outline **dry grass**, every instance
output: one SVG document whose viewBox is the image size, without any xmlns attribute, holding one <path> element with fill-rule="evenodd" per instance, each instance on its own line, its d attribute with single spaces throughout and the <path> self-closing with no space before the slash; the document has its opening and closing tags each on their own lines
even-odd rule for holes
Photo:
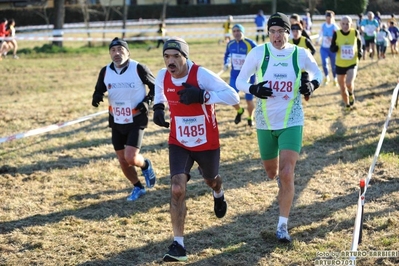
<svg viewBox="0 0 399 266">
<path fill-rule="evenodd" d="M 247 128 L 244 123 L 235 126 L 233 107 L 217 106 L 222 148 L 220 173 L 224 179 L 224 185 L 229 207 L 227 216 L 221 220 L 214 217 L 211 193 L 193 167 L 193 179 L 188 183 L 186 232 L 185 241 L 189 255 L 188 265 L 313 265 L 318 252 L 350 251 L 357 199 L 359 179 L 367 175 L 388 110 L 393 89 L 396 85 L 398 69 L 397 60 L 390 58 L 379 62 L 362 61 L 357 80 L 357 110 L 344 114 L 338 88 L 330 86 L 319 88 L 310 101 L 305 103 L 306 120 L 303 149 L 296 170 L 296 196 L 289 223 L 291 235 L 295 239 L 291 245 L 278 244 L 274 237 L 278 213 L 276 198 L 277 188 L 275 182 L 268 181 L 262 168 L 258 152 L 255 129 Z M 0 193 L 0 265 L 158 265 L 172 238 L 169 210 L 169 177 L 166 140 L 168 132 L 152 124 L 146 131 L 142 153 L 153 161 L 158 180 L 157 186 L 136 202 L 128 203 L 125 199 L 132 188 L 122 174 L 112 148 L 106 114 L 84 122 L 48 133 L 1 144 Z M 99 69 L 110 61 L 105 47 L 100 55 L 59 55 L 38 59 L 21 56 L 20 60 L 2 60 L 0 70 L 3 74 L 3 86 L 0 92 L 0 137 L 60 122 L 68 121 L 99 111 L 91 106 L 91 97 Z M 363 241 L 358 250 L 399 250 L 398 160 L 399 134 L 398 113 L 395 109 L 366 198 Z M 192 41 L 190 48 L 192 59 L 217 73 L 221 68 L 224 48 L 215 41 Z M 163 65 L 160 49 L 147 52 L 144 47 L 131 49 L 132 57 L 148 65 L 155 74 Z M 358 259 L 357 265 L 398 265 L 399 258 L 367 258 Z M 222 78 L 229 79 L 226 72 Z M 100 110 L 107 109 L 103 103 Z"/>
</svg>

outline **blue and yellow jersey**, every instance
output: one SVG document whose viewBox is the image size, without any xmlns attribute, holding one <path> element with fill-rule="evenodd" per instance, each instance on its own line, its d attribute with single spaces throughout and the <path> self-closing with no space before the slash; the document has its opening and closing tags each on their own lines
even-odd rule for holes
<svg viewBox="0 0 399 266">
<path fill-rule="evenodd" d="M 256 43 L 252 40 L 247 38 L 243 38 L 243 39 L 237 42 L 235 39 L 229 42 L 226 47 L 226 51 L 224 57 L 224 66 L 230 62 L 231 67 L 230 78 L 230 86 L 236 89 L 235 81 L 238 75 L 245 60 L 246 56 L 252 49 L 252 48 L 256 47 Z M 250 82 L 253 83 L 255 82 L 255 75 L 251 77 Z"/>
<path fill-rule="evenodd" d="M 228 43 L 226 47 L 226 51 L 224 57 L 224 65 L 228 64 L 230 61 L 231 65 L 231 75 L 237 76 L 245 60 L 247 54 L 251 51 L 253 47 L 256 47 L 256 43 L 252 40 L 247 38 L 243 38 L 243 39 L 239 41 L 233 40 Z"/>
</svg>

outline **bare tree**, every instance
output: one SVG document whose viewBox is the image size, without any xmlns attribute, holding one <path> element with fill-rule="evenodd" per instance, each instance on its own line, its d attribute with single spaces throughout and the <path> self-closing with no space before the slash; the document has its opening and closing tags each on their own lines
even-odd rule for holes
<svg viewBox="0 0 399 266">
<path fill-rule="evenodd" d="M 111 11 L 113 11 L 121 15 L 122 15 L 118 9 L 118 7 L 113 5 L 113 0 L 106 0 L 102 1 L 100 0 L 100 3 L 103 11 L 104 17 L 104 21 L 103 28 L 104 30 L 102 36 L 102 37 L 104 41 L 106 36 L 106 35 L 105 31 L 107 27 L 107 23 L 108 23 L 110 19 L 110 15 Z M 107 42 L 103 41 L 103 46 L 107 45 L 106 44 L 106 43 Z"/>
<path fill-rule="evenodd" d="M 79 0 L 79 3 L 81 8 L 81 12 L 82 12 L 85 25 L 86 31 L 87 29 L 87 34 L 88 38 L 91 38 L 90 25 L 90 10 L 86 1 L 84 0 Z M 90 41 L 88 41 L 88 47 L 92 47 L 92 42 Z"/>
<path fill-rule="evenodd" d="M 45 1 L 43 0 L 39 2 L 33 2 L 32 5 L 33 5 L 33 9 L 32 9 L 34 12 L 35 13 L 44 19 L 46 23 L 48 29 L 50 29 L 50 21 L 49 17 L 47 13 L 48 3 L 48 1 Z"/>
<path fill-rule="evenodd" d="M 107 23 L 109 20 L 110 13 L 111 9 L 111 4 L 112 0 L 110 0 L 108 3 L 108 5 L 101 4 L 105 18 L 104 19 L 103 29 L 104 29 L 102 36 L 103 40 L 106 40 L 105 39 L 105 35 L 106 35 L 105 31 L 107 27 Z M 107 45 L 106 44 L 106 43 L 107 42 L 103 41 L 103 46 Z"/>
<path fill-rule="evenodd" d="M 168 3 L 168 0 L 163 0 L 163 7 L 161 16 L 160 21 L 161 19 L 161 23 L 164 23 L 166 18 L 166 11 Z"/>
<path fill-rule="evenodd" d="M 64 0 L 54 0 L 54 6 L 55 16 L 54 20 L 53 37 L 62 37 L 63 35 L 62 31 L 63 31 L 64 20 L 65 16 L 65 9 Z M 57 45 L 57 46 L 61 47 L 63 46 L 63 42 L 61 41 L 53 41 L 53 45 Z"/>
<path fill-rule="evenodd" d="M 122 35 L 122 39 L 124 39 L 126 35 L 126 26 L 127 16 L 128 6 L 126 2 L 128 0 L 123 0 L 123 16 L 122 31 L 123 29 Z"/>
<path fill-rule="evenodd" d="M 271 11 L 272 9 L 272 14 L 275 14 L 277 11 L 277 0 L 273 0 L 272 3 L 272 8 Z"/>
<path fill-rule="evenodd" d="M 316 10 L 316 6 L 322 1 L 318 0 L 308 0 L 308 11 L 311 15 L 312 16 L 317 12 L 318 14 L 317 8 Z"/>
</svg>

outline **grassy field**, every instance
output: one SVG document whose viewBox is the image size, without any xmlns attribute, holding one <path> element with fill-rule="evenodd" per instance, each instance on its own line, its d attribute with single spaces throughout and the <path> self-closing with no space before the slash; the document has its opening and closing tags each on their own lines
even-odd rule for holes
<svg viewBox="0 0 399 266">
<path fill-rule="evenodd" d="M 302 153 L 295 172 L 296 195 L 289 222 L 289 229 L 294 241 L 288 245 L 278 243 L 274 236 L 278 216 L 277 183 L 268 180 L 261 165 L 254 128 L 248 128 L 244 122 L 237 126 L 233 122 L 235 114 L 232 107 L 219 105 L 217 109 L 221 142 L 221 174 L 229 207 L 226 217 L 218 220 L 214 215 L 212 195 L 194 168 L 188 185 L 185 242 L 189 257 L 188 265 L 314 265 L 317 258 L 330 258 L 331 252 L 350 251 L 358 196 L 359 179 L 366 177 L 387 115 L 393 90 L 397 83 L 399 68 L 396 60 L 389 53 L 387 59 L 378 61 L 365 60 L 360 63 L 356 89 L 356 109 L 348 113 L 344 112 L 338 88 L 331 85 L 319 88 L 308 102 L 304 103 L 306 119 Z M 101 115 L 87 121 L 47 133 L 0 144 L 0 265 L 159 265 L 172 240 L 169 206 L 169 179 L 167 142 L 168 130 L 160 128 L 151 122 L 145 134 L 142 153 L 152 160 L 158 179 L 157 185 L 136 202 L 125 202 L 131 186 L 122 174 L 111 144 L 110 131 L 107 127 L 107 115 Z M 0 62 L 3 84 L 0 94 L 0 137 L 75 119 L 106 109 L 104 102 L 98 109 L 91 106 L 91 98 L 100 68 L 110 61 L 107 48 L 95 49 L 82 53 L 20 55 L 20 60 L 6 59 Z M 363 242 L 358 246 L 361 251 L 399 251 L 399 117 L 398 111 L 394 110 L 366 197 Z M 215 40 L 190 40 L 190 57 L 197 63 L 217 72 L 222 68 L 224 47 Z M 132 58 L 148 65 L 155 75 L 163 65 L 160 49 L 147 52 L 147 45 L 131 46 Z M 399 256 L 389 258 L 367 256 L 357 259 L 357 265 L 399 265 Z M 228 72 L 221 76 L 228 81 Z M 33 44 L 21 43 L 22 48 Z"/>
</svg>

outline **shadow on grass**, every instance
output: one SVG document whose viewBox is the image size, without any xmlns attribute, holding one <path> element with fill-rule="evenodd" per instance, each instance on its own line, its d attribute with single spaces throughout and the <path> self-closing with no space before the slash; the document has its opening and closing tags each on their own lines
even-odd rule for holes
<svg viewBox="0 0 399 266">
<path fill-rule="evenodd" d="M 232 222 L 198 232 L 185 235 L 189 254 L 196 255 L 196 262 L 188 265 L 251 265 L 255 265 L 259 260 L 269 256 L 274 252 L 280 253 L 293 247 L 279 244 L 274 238 L 274 232 L 278 214 L 277 202 L 273 202 L 263 213 L 251 212 L 235 217 Z M 149 190 L 145 197 L 145 201 L 138 201 L 133 204 L 125 202 L 125 197 L 117 200 L 102 201 L 82 208 L 57 212 L 45 215 L 36 215 L 14 221 L 0 222 L 0 233 L 4 234 L 27 227 L 36 226 L 44 226 L 50 223 L 56 223 L 73 216 L 81 219 L 94 220 L 103 220 L 112 216 L 129 217 L 136 213 L 146 213 L 152 208 L 169 202 L 169 189 Z M 293 208 L 291 215 L 290 229 L 303 225 L 309 224 L 313 221 L 327 219 L 327 225 L 312 228 L 305 232 L 292 233 L 292 238 L 310 242 L 315 237 L 324 238 L 326 234 L 335 230 L 350 230 L 354 224 L 351 220 L 337 222 L 330 218 L 331 214 L 348 206 L 356 204 L 357 200 L 357 192 L 350 188 L 346 194 L 320 202 L 315 202 L 303 208 Z M 161 259 L 171 241 L 151 243 L 141 248 L 130 249 L 105 259 L 89 261 L 79 265 L 109 265 L 132 264 L 136 265 L 148 263 L 148 254 L 153 254 L 154 263 L 161 263 Z M 228 183 L 228 189 L 240 188 L 251 182 L 255 184 L 264 181 L 264 172 L 262 168 L 253 170 L 260 163 L 256 160 L 244 159 L 240 164 L 253 167 L 243 168 L 239 176 L 231 176 L 236 180 Z M 368 196 L 376 200 L 385 195 L 397 191 L 395 180 L 391 179 L 386 182 L 373 184 L 373 189 L 368 191 Z M 190 182 L 188 189 L 188 197 L 193 199 L 210 193 L 210 191 L 202 182 Z M 101 195 L 123 193 L 127 194 L 128 190 L 108 190 L 97 194 L 89 193 L 82 195 L 75 195 L 70 198 L 71 201 L 83 201 L 87 199 L 101 199 Z M 312 176 L 302 179 L 301 185 L 297 187 L 297 196 L 305 189 Z M 221 165 L 221 173 L 235 173 L 230 164 Z M 219 250 L 219 254 L 210 255 L 205 252 L 208 247 Z M 160 184 L 168 184 L 169 178 L 163 177 L 159 179 Z M 381 212 L 369 215 L 369 217 L 380 216 Z M 315 171 L 327 166 L 321 163 Z M 310 147 L 305 147 L 308 153 L 312 152 Z M 230 205 L 235 203 L 231 198 Z M 259 239 L 264 239 L 261 245 Z M 188 218 L 187 225 L 191 222 Z M 196 176 L 194 181 L 200 177 Z M 209 219 L 217 219 L 213 217 Z M 31 248 L 39 248 L 35 246 Z"/>
<path fill-rule="evenodd" d="M 335 92 L 326 93 L 323 91 L 323 87 L 320 87 L 312 96 L 308 102 L 304 103 L 305 108 L 313 108 L 327 106 L 338 105 L 342 105 L 342 100 L 340 96 L 339 88 L 337 87 Z M 356 102 L 361 102 L 372 99 L 376 97 L 385 96 L 392 96 L 393 91 L 397 84 L 396 82 L 386 82 L 372 88 L 355 88 Z M 315 100 L 320 97 L 325 98 L 327 95 L 328 100 L 321 103 L 315 103 L 311 100 Z M 387 102 L 386 108 L 386 112 L 388 112 L 389 104 Z M 337 101 L 333 97 L 333 96 L 339 96 Z"/>
<path fill-rule="evenodd" d="M 93 119 L 88 122 L 86 121 L 78 128 L 71 127 L 62 129 L 55 133 L 49 133 L 40 140 L 23 146 L 24 149 L 37 145 L 43 146 L 42 149 L 32 152 L 28 152 L 23 155 L 26 157 L 31 157 L 38 154 L 54 154 L 55 159 L 51 161 L 37 161 L 33 164 L 26 164 L 16 167 L 16 170 L 9 171 L 10 174 L 31 174 L 37 171 L 47 171 L 53 169 L 66 169 L 89 164 L 90 161 L 102 159 L 114 159 L 116 156 L 113 149 L 111 139 L 111 131 L 108 127 L 108 117 L 106 113 L 105 117 L 100 117 Z M 155 152 L 160 149 L 168 149 L 167 136 L 159 142 L 151 145 L 146 144 L 146 139 L 151 139 L 160 134 L 164 134 L 169 132 L 169 130 L 157 126 L 156 130 L 145 130 L 145 132 L 142 149 L 141 153 L 148 152 Z M 67 150 L 74 150 L 91 149 L 104 144 L 110 145 L 110 151 L 109 153 L 96 156 L 81 158 L 74 158 L 70 156 L 59 156 L 60 151 Z M 80 139 L 61 146 L 48 147 L 47 142 L 53 139 L 58 139 L 67 138 L 74 139 L 74 136 L 84 133 L 89 135 L 92 132 L 94 132 L 98 130 L 105 130 L 109 131 L 109 137 L 105 138 L 89 138 L 82 140 Z M 251 131 L 245 127 L 239 127 L 238 130 L 233 130 L 220 134 L 220 138 L 222 139 L 226 137 L 236 137 L 246 130 L 251 134 Z M 8 149 L 7 153 L 15 151 L 21 148 Z M 2 173 L 7 173 L 8 168 L 4 168 Z M 226 121 L 221 123 L 231 123 Z M 153 123 L 151 119 L 149 123 Z"/>
<path fill-rule="evenodd" d="M 274 234 L 274 223 L 272 229 L 264 226 L 270 220 L 269 216 L 275 216 L 267 210 L 263 213 L 251 212 L 238 216 L 230 223 L 185 235 L 185 241 L 189 258 L 187 265 L 207 266 L 212 265 L 257 265 L 261 259 L 270 258 L 272 253 L 287 257 L 290 251 L 295 249 L 295 241 L 309 242 L 316 238 L 326 238 L 329 233 L 336 231 L 351 231 L 355 221 L 351 219 L 339 221 L 329 218 L 333 212 L 357 202 L 357 193 L 353 192 L 343 196 L 334 198 L 321 203 L 314 204 L 303 210 L 294 210 L 291 215 L 298 218 L 302 215 L 306 215 L 310 225 L 314 221 L 327 219 L 327 223 L 321 227 L 319 226 L 300 232 L 292 233 L 294 244 L 282 244 L 276 241 Z M 152 242 L 140 248 L 127 250 L 105 259 L 88 261 L 78 265 L 118 265 L 127 264 L 132 265 L 163 264 L 162 258 L 171 242 L 171 241 Z M 394 185 L 395 180 L 387 181 L 380 189 L 386 194 L 397 191 Z M 386 210 L 367 213 L 368 219 L 377 218 L 386 213 Z M 284 265 L 305 265 L 312 262 L 316 257 L 312 257 L 305 261 L 292 262 Z M 378 198 L 382 194 L 376 189 L 370 192 L 369 197 Z M 385 225 L 374 230 L 384 230 L 389 225 Z M 365 229 L 364 237 L 373 232 Z M 213 248 L 212 254 L 207 254 L 207 248 Z M 190 256 L 194 258 L 195 262 L 190 263 Z M 316 208 L 320 212 L 314 212 Z M 293 222 L 299 224 L 304 222 Z"/>
<path fill-rule="evenodd" d="M 80 142 L 73 145 L 68 144 L 64 146 L 59 146 L 51 148 L 44 148 L 47 146 L 46 143 L 52 139 L 57 138 L 71 138 L 75 135 L 82 133 L 87 133 L 91 131 L 100 130 L 109 130 L 105 122 L 109 120 L 107 117 L 98 117 L 91 120 L 82 122 L 79 127 L 74 126 L 70 127 L 60 128 L 56 131 L 31 136 L 28 138 L 33 138 L 41 135 L 42 139 L 38 141 L 23 145 L 24 149 L 37 145 L 42 145 L 43 149 L 36 152 L 30 153 L 25 153 L 25 156 L 29 157 L 35 154 L 43 152 L 50 153 L 54 152 L 58 152 L 63 149 L 69 149 L 86 148 L 100 144 L 104 144 L 104 140 L 100 139 L 88 140 L 84 142 Z M 17 146 L 17 147 L 9 149 L 4 153 L 0 153 L 0 156 L 2 156 L 6 153 L 12 152 L 17 150 L 21 146 Z M 105 141 L 110 142 L 108 139 Z M 18 139 L 13 141 L 19 141 Z"/>
<path fill-rule="evenodd" d="M 271 253 L 292 248 L 279 245 L 273 238 L 278 215 L 277 201 L 273 201 L 263 213 L 255 212 L 242 215 L 235 217 L 233 222 L 194 233 L 185 235 L 189 254 L 198 254 L 197 262 L 188 265 L 218 265 L 221 261 L 226 265 L 234 265 L 255 264 L 261 259 L 268 257 Z M 302 151 L 308 154 L 317 153 L 325 154 L 325 159 L 309 157 L 300 161 L 296 173 L 301 175 L 301 179 L 296 181 L 296 199 L 306 188 L 311 178 L 317 178 L 316 174 L 330 165 L 335 165 L 338 161 L 353 162 L 371 156 L 374 152 L 377 145 L 377 141 L 367 144 L 357 145 L 363 138 L 376 138 L 381 133 L 365 129 L 362 134 L 349 132 L 356 132 L 352 129 L 344 127 L 338 119 L 333 126 L 341 129 L 333 134 L 318 140 L 311 146 L 304 146 Z M 145 197 L 146 201 L 138 201 L 133 204 L 126 202 L 124 198 L 99 202 L 86 207 L 43 215 L 35 215 L 14 221 L 0 222 L 0 233 L 4 234 L 31 226 L 44 226 L 50 223 L 56 223 L 71 216 L 89 220 L 103 220 L 115 215 L 122 217 L 129 217 L 136 213 L 146 213 L 152 208 L 169 202 L 169 189 L 149 190 Z M 302 208 L 294 207 L 291 213 L 290 229 L 303 225 L 310 225 L 312 221 L 326 219 L 327 225 L 317 226 L 305 232 L 292 233 L 292 237 L 306 241 L 310 241 L 317 237 L 325 237 L 327 233 L 337 230 L 350 230 L 353 226 L 353 220 L 336 221 L 329 217 L 335 212 L 357 203 L 357 188 L 349 188 L 344 195 L 337 196 L 320 202 L 314 202 Z M 239 157 L 238 161 L 222 164 L 220 170 L 223 177 L 231 180 L 226 182 L 226 194 L 228 198 L 229 189 L 244 188 L 250 182 L 255 184 L 265 181 L 266 177 L 259 160 Z M 161 263 L 161 258 L 171 241 L 164 241 L 149 244 L 141 248 L 127 250 L 105 259 L 85 262 L 79 265 L 97 265 L 142 264 L 147 263 L 148 253 L 157 258 L 155 262 Z M 398 191 L 394 178 L 383 183 L 379 182 L 372 183 L 372 189 L 368 190 L 368 197 L 377 200 L 387 194 Z M 88 199 L 101 199 L 101 195 L 127 193 L 129 190 L 112 190 L 95 194 L 91 193 L 71 196 L 70 201 L 84 201 Z M 192 182 L 189 186 L 188 198 L 194 199 L 208 194 L 210 190 L 203 184 Z M 395 136 L 384 140 L 385 151 L 395 152 L 399 139 Z M 222 132 L 221 137 L 235 137 L 243 132 L 243 128 L 233 132 Z M 222 251 L 218 254 L 210 255 L 204 251 L 208 246 Z M 369 214 L 369 217 L 377 217 L 390 211 L 386 209 L 381 211 Z M 169 184 L 169 177 L 159 177 L 160 184 Z M 82 148 L 81 143 L 76 143 L 63 148 Z M 149 151 L 153 151 L 159 148 L 158 144 L 145 147 Z M 92 130 L 93 122 L 79 130 Z M 239 173 L 235 172 L 237 165 L 243 165 Z M 83 165 L 96 157 L 85 158 Z M 32 165 L 28 165 L 19 170 L 27 171 Z M 312 165 L 311 171 L 305 169 L 304 165 Z M 261 245 L 257 244 L 260 237 L 265 241 Z M 114 158 L 113 151 L 105 158 Z M 52 148 L 43 152 L 57 152 Z M 393 131 L 398 129 L 397 123 L 394 128 L 388 129 Z M 157 134 L 157 131 L 148 133 L 148 135 Z M 59 133 L 61 137 L 68 137 L 63 133 Z M 230 199 L 229 204 L 234 204 L 234 200 Z M 76 133 L 75 129 L 71 130 L 71 134 Z M 84 147 L 90 147 L 89 143 Z M 191 221 L 187 220 L 187 226 Z M 34 246 L 26 248 L 38 248 Z M 104 155 L 97 158 L 104 158 Z"/>
<path fill-rule="evenodd" d="M 187 253 L 189 259 L 186 265 L 253 265 L 261 258 L 267 256 L 276 249 L 280 249 L 286 251 L 292 249 L 292 246 L 278 243 L 272 236 L 267 233 L 263 233 L 256 229 L 256 225 L 242 226 L 242 231 L 237 231 L 237 225 L 246 225 L 254 216 L 261 216 L 257 213 L 249 213 L 235 217 L 234 222 L 211 228 L 194 233 L 186 235 L 186 241 Z M 77 265 L 120 265 L 124 264 L 133 265 L 144 265 L 148 263 L 163 264 L 162 258 L 172 241 L 168 241 L 154 242 L 140 248 L 127 250 L 109 258 L 101 260 L 94 260 L 85 262 Z M 209 247 L 216 249 L 217 254 L 209 255 L 205 249 Z M 262 239 L 265 241 L 261 246 L 255 243 L 260 241 L 257 239 Z M 195 256 L 196 262 L 190 263 L 190 256 Z M 152 254 L 153 261 L 148 261 L 148 254 Z M 213 220 L 218 218 L 209 218 Z"/>
</svg>

